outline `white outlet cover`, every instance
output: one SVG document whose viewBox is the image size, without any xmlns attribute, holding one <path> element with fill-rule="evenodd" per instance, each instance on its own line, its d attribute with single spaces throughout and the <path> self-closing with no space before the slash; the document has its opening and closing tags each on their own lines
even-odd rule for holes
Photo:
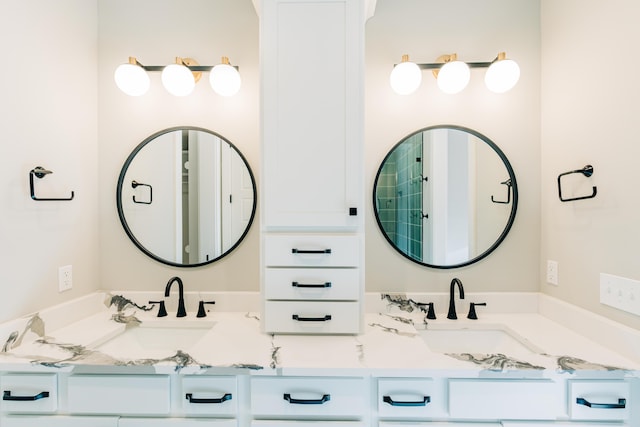
<svg viewBox="0 0 640 427">
<path fill-rule="evenodd" d="M 59 267 L 58 276 L 58 280 L 59 292 L 68 291 L 66 290 L 72 289 L 73 284 L 72 281 L 72 267 L 73 266 L 69 265 Z"/>
</svg>

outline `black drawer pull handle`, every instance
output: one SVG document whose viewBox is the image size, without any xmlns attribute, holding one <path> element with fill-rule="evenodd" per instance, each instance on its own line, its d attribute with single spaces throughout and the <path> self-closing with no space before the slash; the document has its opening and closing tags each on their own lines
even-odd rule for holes
<svg viewBox="0 0 640 427">
<path fill-rule="evenodd" d="M 326 315 L 323 317 L 300 317 L 299 315 L 295 314 L 291 316 L 293 320 L 304 322 L 314 322 L 329 321 L 333 318 L 332 317 L 331 315 Z"/>
<path fill-rule="evenodd" d="M 626 399 L 619 398 L 617 404 L 601 403 L 593 403 L 583 398 L 577 398 L 576 403 L 582 405 L 592 408 L 607 409 L 622 409 L 626 408 Z"/>
<path fill-rule="evenodd" d="M 303 288 L 329 288 L 333 287 L 331 282 L 327 282 L 320 284 L 305 284 L 294 281 L 293 283 L 292 281 L 292 287 Z"/>
<path fill-rule="evenodd" d="M 292 250 L 291 250 L 293 254 L 331 254 L 332 252 L 331 248 L 326 249 L 316 250 L 301 250 L 296 248 L 292 248 Z"/>
<path fill-rule="evenodd" d="M 414 407 L 421 406 L 426 406 L 431 400 L 430 396 L 424 396 L 422 401 L 395 401 L 389 396 L 383 396 L 383 401 L 388 404 L 392 406 Z"/>
<path fill-rule="evenodd" d="M 223 403 L 232 399 L 232 393 L 225 393 L 222 397 L 218 398 L 194 398 L 192 393 L 187 393 L 185 396 L 187 400 L 191 403 L 198 404 L 218 404 Z"/>
<path fill-rule="evenodd" d="M 43 391 L 33 396 L 12 396 L 10 390 L 5 390 L 3 394 L 3 401 L 34 401 L 46 398 L 48 398 L 50 394 L 46 391 Z"/>
<path fill-rule="evenodd" d="M 291 404 L 323 404 L 329 401 L 330 399 L 330 395 L 328 394 L 323 395 L 322 398 L 318 399 L 298 399 L 292 398 L 290 394 L 286 393 L 283 396 L 284 400 L 286 400 Z"/>
</svg>

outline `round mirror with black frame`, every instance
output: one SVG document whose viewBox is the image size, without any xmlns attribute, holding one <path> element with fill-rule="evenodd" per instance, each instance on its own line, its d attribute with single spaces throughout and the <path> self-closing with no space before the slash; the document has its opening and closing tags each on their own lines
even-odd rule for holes
<svg viewBox="0 0 640 427">
<path fill-rule="evenodd" d="M 117 184 L 116 199 L 119 218 L 128 236 L 141 251 L 155 260 L 168 265 L 180 267 L 195 267 L 205 265 L 220 259 L 235 249 L 247 234 L 255 215 L 257 203 L 256 186 L 254 176 L 244 156 L 232 143 L 215 132 L 197 127 L 174 127 L 157 132 L 140 143 L 127 158 L 121 170 Z"/>
<path fill-rule="evenodd" d="M 414 262 L 429 267 L 447 269 L 466 266 L 481 260 L 497 248 L 505 238 L 513 224 L 517 210 L 518 192 L 516 177 L 507 157 L 493 141 L 478 132 L 464 127 L 451 125 L 438 125 L 421 129 L 405 137 L 392 148 L 384 159 L 376 175 L 373 188 L 373 205 L 377 223 L 385 238 L 400 254 Z"/>
</svg>

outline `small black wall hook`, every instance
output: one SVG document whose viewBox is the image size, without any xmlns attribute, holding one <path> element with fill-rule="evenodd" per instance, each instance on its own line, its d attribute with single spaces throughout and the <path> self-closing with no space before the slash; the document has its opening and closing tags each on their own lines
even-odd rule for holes
<svg viewBox="0 0 640 427">
<path fill-rule="evenodd" d="M 587 164 L 584 168 L 562 173 L 558 176 L 557 180 L 558 186 L 558 193 L 560 201 L 565 202 L 579 200 L 594 198 L 597 194 L 597 187 L 595 186 L 592 187 L 592 194 L 590 195 L 579 197 L 565 199 L 562 196 L 561 177 L 571 174 L 580 173 L 587 177 L 591 177 L 594 171 L 593 166 Z"/>
<path fill-rule="evenodd" d="M 30 194 L 31 198 L 35 201 L 68 201 L 73 200 L 74 196 L 74 191 L 71 191 L 71 194 L 69 198 L 40 198 L 35 195 L 34 184 L 33 176 L 35 176 L 40 179 L 49 174 L 52 174 L 53 172 L 44 168 L 40 166 L 36 166 L 35 168 L 30 171 L 29 176 L 30 190 Z"/>
<path fill-rule="evenodd" d="M 133 202 L 139 204 L 152 204 L 152 200 L 153 196 L 152 191 L 152 186 L 148 184 L 140 183 L 134 180 L 133 180 L 131 184 L 132 188 L 136 188 L 139 186 L 144 186 L 149 188 L 149 200 L 148 202 L 137 200 L 135 195 L 132 196 Z"/>
<path fill-rule="evenodd" d="M 500 183 L 502 184 L 500 185 L 506 185 L 507 187 L 507 199 L 508 200 L 504 201 L 495 200 L 493 194 L 491 197 L 491 201 L 494 203 L 505 204 L 509 204 L 511 201 L 511 199 L 512 183 L 510 178 L 505 181 Z"/>
</svg>

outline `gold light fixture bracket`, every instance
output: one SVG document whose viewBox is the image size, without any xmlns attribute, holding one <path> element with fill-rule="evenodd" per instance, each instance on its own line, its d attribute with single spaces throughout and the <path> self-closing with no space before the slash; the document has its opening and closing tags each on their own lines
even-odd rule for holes
<svg viewBox="0 0 640 427">
<path fill-rule="evenodd" d="M 195 66 L 199 66 L 199 64 L 195 59 L 191 58 L 183 58 L 177 57 L 176 59 L 176 63 L 184 65 L 188 67 Z M 200 71 L 192 71 L 194 78 L 195 83 L 198 83 L 200 79 L 202 76 L 202 72 Z"/>
<path fill-rule="evenodd" d="M 455 53 L 451 54 L 447 54 L 441 55 L 436 59 L 436 63 L 440 63 L 444 64 L 450 62 L 456 61 L 457 59 L 457 55 L 458 54 Z M 433 69 L 432 72 L 433 75 L 437 80 L 440 69 L 438 67 L 437 69 Z"/>
</svg>

